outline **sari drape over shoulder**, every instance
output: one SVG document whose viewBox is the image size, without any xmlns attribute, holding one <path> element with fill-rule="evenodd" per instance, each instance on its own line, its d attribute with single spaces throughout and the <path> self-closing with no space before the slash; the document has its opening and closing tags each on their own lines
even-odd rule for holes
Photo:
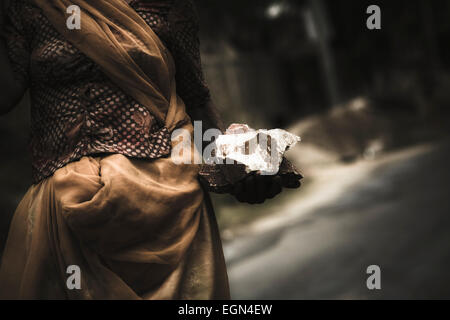
<svg viewBox="0 0 450 320">
<path fill-rule="evenodd" d="M 198 181 L 198 166 L 179 163 L 177 154 L 155 160 L 130 159 L 120 154 L 98 156 L 87 156 L 56 171 L 54 175 L 30 187 L 17 209 L 12 222 L 0 270 L 0 298 L 23 299 L 229 299 L 229 291 L 226 270 L 218 228 L 209 198 Z M 174 63 L 170 54 L 158 37 L 138 14 L 124 0 L 94 1 L 72 0 L 34 0 L 59 32 L 101 67 L 114 82 L 143 105 L 171 131 L 182 128 L 193 134 L 193 129 L 183 102 L 176 94 Z M 66 24 L 66 8 L 74 4 L 81 8 L 81 30 L 68 30 Z M 70 265 L 79 267 L 81 278 L 81 288 L 73 288 L 67 283 L 71 281 Z"/>
</svg>

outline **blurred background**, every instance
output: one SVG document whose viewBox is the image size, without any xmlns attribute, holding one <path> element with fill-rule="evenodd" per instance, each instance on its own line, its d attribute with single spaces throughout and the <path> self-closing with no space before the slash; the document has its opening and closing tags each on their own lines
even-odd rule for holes
<svg viewBox="0 0 450 320">
<path fill-rule="evenodd" d="M 404 0 L 392 1 L 338 0 L 196 0 L 201 22 L 201 37 L 204 71 L 214 99 L 226 123 L 246 123 L 255 128 L 283 128 L 301 136 L 302 142 L 286 154 L 305 176 L 302 188 L 285 192 L 277 198 L 262 205 L 244 205 L 225 195 L 213 195 L 224 245 L 233 299 L 385 299 L 450 298 L 450 150 L 449 127 L 450 111 L 450 2 L 445 0 Z M 10 221 L 15 208 L 30 184 L 30 172 L 27 152 L 28 124 L 28 102 L 26 98 L 10 115 L 0 118 L 0 248 L 4 246 Z M 373 3 L 381 8 L 381 30 L 370 30 L 366 27 L 367 7 Z M 381 290 L 368 290 L 366 268 L 377 264 L 381 269 Z"/>
</svg>

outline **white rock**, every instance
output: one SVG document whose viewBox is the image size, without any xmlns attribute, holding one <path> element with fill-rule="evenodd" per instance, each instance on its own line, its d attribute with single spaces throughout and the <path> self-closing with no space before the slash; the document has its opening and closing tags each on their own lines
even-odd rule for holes
<svg viewBox="0 0 450 320">
<path fill-rule="evenodd" d="M 281 129 L 274 129 L 268 130 L 264 129 L 256 130 L 250 128 L 246 125 L 240 124 L 232 124 L 227 131 L 227 134 L 218 136 L 216 140 L 216 156 L 222 161 L 233 160 L 245 165 L 247 172 L 258 171 L 262 174 L 271 175 L 276 174 L 282 161 L 284 153 L 298 142 L 301 141 L 300 137 Z"/>
</svg>

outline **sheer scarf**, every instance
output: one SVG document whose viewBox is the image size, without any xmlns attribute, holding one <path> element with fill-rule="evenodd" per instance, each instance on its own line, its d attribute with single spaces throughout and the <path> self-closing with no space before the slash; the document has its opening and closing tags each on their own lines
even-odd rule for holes
<svg viewBox="0 0 450 320">
<path fill-rule="evenodd" d="M 153 30 L 125 0 L 33 0 L 36 5 L 41 8 L 53 26 L 71 43 L 100 66 L 105 74 L 123 90 L 148 109 L 154 117 L 171 131 L 186 120 L 185 106 L 176 94 L 175 73 L 175 64 L 170 53 Z M 73 4 L 80 8 L 80 13 L 81 28 L 70 30 L 67 25 L 67 20 L 71 15 L 66 11 Z"/>
</svg>

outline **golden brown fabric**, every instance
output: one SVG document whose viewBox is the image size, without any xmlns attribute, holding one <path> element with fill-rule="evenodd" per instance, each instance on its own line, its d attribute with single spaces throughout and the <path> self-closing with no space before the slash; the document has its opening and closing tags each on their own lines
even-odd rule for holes
<svg viewBox="0 0 450 320">
<path fill-rule="evenodd" d="M 119 154 L 96 158 L 85 157 L 58 170 L 52 177 L 32 186 L 18 207 L 13 219 L 0 273 L 0 298 L 23 299 L 229 299 L 229 291 L 225 264 L 218 230 L 213 211 L 197 179 L 198 169 L 195 165 L 177 165 L 169 158 L 152 161 L 144 160 L 132 160 Z M 81 269 L 82 279 L 81 290 L 68 290 L 65 285 L 67 277 L 66 270 L 69 265 L 78 265 Z"/>
<path fill-rule="evenodd" d="M 209 202 L 198 181 L 199 167 L 194 165 L 180 165 L 176 158 L 187 155 L 177 155 L 155 160 L 133 160 L 119 154 L 99 157 L 85 157 L 56 171 L 54 175 L 31 187 L 18 207 L 13 219 L 0 270 L 0 298 L 18 299 L 229 299 L 229 291 L 225 264 L 217 225 Z M 98 63 L 115 82 L 145 106 L 171 130 L 182 126 L 192 134 L 193 129 L 185 110 L 184 103 L 176 94 L 173 63 L 170 55 L 148 25 L 122 0 L 107 1 L 57 0 L 35 0 L 56 27 L 81 50 Z M 78 4 L 82 9 L 82 31 L 67 31 L 63 20 L 65 9 L 69 4 Z M 82 281 L 81 290 L 69 290 L 66 285 L 66 268 L 74 264 L 81 268 Z M 125 27 L 118 27 L 117 20 Z"/>
</svg>

